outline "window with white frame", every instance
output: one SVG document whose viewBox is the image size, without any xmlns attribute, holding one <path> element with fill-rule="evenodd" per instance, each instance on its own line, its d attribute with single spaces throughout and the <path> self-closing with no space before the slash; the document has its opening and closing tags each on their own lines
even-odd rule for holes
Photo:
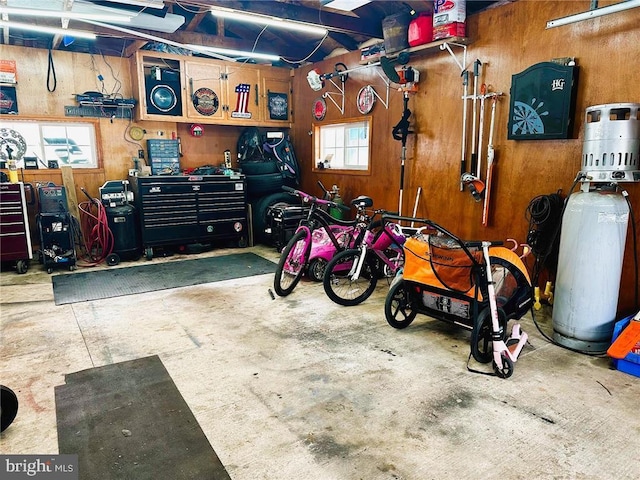
<svg viewBox="0 0 640 480">
<path fill-rule="evenodd" d="M 341 170 L 370 171 L 370 120 L 366 118 L 360 118 L 325 125 L 315 124 L 313 129 L 315 148 L 315 157 L 314 170 L 320 170 L 326 169 Z"/>
<path fill-rule="evenodd" d="M 12 152 L 0 152 L 1 159 L 6 161 L 9 155 L 15 156 L 20 150 L 24 149 L 24 153 L 17 161 L 17 168 L 23 168 L 25 164 L 25 158 L 32 160 L 31 164 L 37 163 L 39 169 L 56 168 L 67 165 L 77 168 L 98 168 L 98 163 L 95 127 L 93 123 L 69 122 L 52 122 L 21 120 L 20 121 L 0 119 L 0 138 L 4 140 L 3 144 L 10 146 Z"/>
</svg>

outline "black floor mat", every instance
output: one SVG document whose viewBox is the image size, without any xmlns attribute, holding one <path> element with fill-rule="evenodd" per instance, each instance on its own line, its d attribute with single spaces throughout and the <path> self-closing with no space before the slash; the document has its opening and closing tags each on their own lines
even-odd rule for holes
<svg viewBox="0 0 640 480">
<path fill-rule="evenodd" d="M 52 276 L 55 305 L 59 305 L 141 293 L 213 282 L 275 272 L 276 264 L 253 253 L 241 253 L 228 255 L 172 262 L 164 262 L 132 267 L 107 269 L 89 272 L 78 272 L 71 274 L 60 274 Z"/>
<path fill-rule="evenodd" d="M 78 454 L 79 479 L 156 480 L 160 479 L 183 480 L 229 480 L 229 476 L 158 356 L 152 356 L 65 375 L 65 385 L 55 386 L 55 396 L 59 450 L 59 454 Z"/>
</svg>

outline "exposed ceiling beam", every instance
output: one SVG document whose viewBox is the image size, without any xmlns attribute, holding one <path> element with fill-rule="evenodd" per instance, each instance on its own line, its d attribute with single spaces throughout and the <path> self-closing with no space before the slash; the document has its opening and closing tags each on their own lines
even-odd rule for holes
<svg viewBox="0 0 640 480">
<path fill-rule="evenodd" d="M 126 57 L 130 57 L 138 50 L 148 43 L 146 40 L 138 40 L 136 39 L 131 42 L 126 48 L 124 52 L 124 56 Z"/>
<path fill-rule="evenodd" d="M 196 31 L 196 30 L 200 24 L 205 18 L 210 13 L 206 12 L 202 12 L 204 13 L 199 13 L 194 15 L 184 28 L 185 31 L 191 32 Z"/>
<path fill-rule="evenodd" d="M 320 13 L 315 9 L 272 1 L 258 1 L 200 0 L 200 5 L 217 6 L 236 9 L 243 12 L 274 16 L 279 18 L 321 25 L 331 31 L 354 35 L 359 35 L 376 38 L 382 38 L 382 26 L 368 22 L 359 18 L 349 17 L 324 10 Z"/>
</svg>

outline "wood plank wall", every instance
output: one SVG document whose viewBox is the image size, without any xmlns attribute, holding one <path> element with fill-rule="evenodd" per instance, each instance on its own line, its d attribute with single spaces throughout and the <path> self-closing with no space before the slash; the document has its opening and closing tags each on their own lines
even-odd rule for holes
<svg viewBox="0 0 640 480">
<path fill-rule="evenodd" d="M 470 16 L 467 21 L 468 35 L 472 42 L 468 47 L 468 69 L 477 58 L 484 63 L 482 80 L 491 90 L 506 92 L 497 107 L 494 143 L 496 152 L 489 227 L 481 226 L 482 203 L 476 203 L 468 192 L 459 191 L 462 118 L 462 88 L 461 71 L 447 51 L 412 56 L 409 64 L 420 71 L 419 92 L 410 99 L 411 130 L 417 132 L 408 138 L 404 190 L 403 215 L 411 214 L 418 186 L 423 188 L 417 216 L 431 218 L 462 237 L 469 239 L 514 239 L 525 242 L 529 225 L 524 213 L 532 198 L 561 191 L 567 195 L 579 170 L 583 141 L 583 119 L 586 106 L 622 102 L 640 102 L 640 85 L 636 63 L 640 49 L 640 8 L 545 31 L 546 21 L 589 10 L 590 2 L 586 0 L 568 2 L 519 0 Z M 372 112 L 373 161 L 371 176 L 350 176 L 326 170 L 312 173 L 311 107 L 313 100 L 325 92 L 335 90 L 329 83 L 317 93 L 307 85 L 306 76 L 311 67 L 324 73 L 333 71 L 335 63 L 342 62 L 349 68 L 358 67 L 360 59 L 356 52 L 295 70 L 294 76 L 295 118 L 292 136 L 298 158 L 304 161 L 303 188 L 316 193 L 318 178 L 326 185 L 338 184 L 346 201 L 362 193 L 371 196 L 378 208 L 398 209 L 401 143 L 392 138 L 391 131 L 402 115 L 402 93 L 392 90 L 389 110 L 378 101 Z M 511 76 L 534 64 L 560 57 L 575 57 L 580 68 L 573 138 L 568 140 L 526 141 L 506 140 Z M 330 101 L 324 123 L 357 116 L 356 94 L 363 85 L 371 84 L 382 96 L 385 88 L 374 67 L 351 73 L 346 83 L 346 110 L 343 116 Z M 619 306 L 621 310 L 629 311 L 634 308 L 634 272 L 631 225 L 627 239 Z M 640 232 L 640 184 L 624 184 L 635 210 L 636 230 Z M 461 60 L 461 50 L 454 48 L 454 52 Z M 542 290 L 546 278 L 540 276 Z"/>
<path fill-rule="evenodd" d="M 421 71 L 420 91 L 410 99 L 412 135 L 408 137 L 403 214 L 412 212 L 417 187 L 423 187 L 417 215 L 434 219 L 464 238 L 526 239 L 528 228 L 525 211 L 533 197 L 569 190 L 580 166 L 583 136 L 583 117 L 586 106 L 619 102 L 640 102 L 640 83 L 635 65 L 640 49 L 640 8 L 546 31 L 546 21 L 590 9 L 590 0 L 548 1 L 519 0 L 468 17 L 468 65 L 478 58 L 485 64 L 482 80 L 494 90 L 507 93 L 498 103 L 495 135 L 496 163 L 489 228 L 481 226 L 482 204 L 474 202 L 469 192 L 459 192 L 462 105 L 460 69 L 446 51 L 413 56 L 409 64 Z M 317 179 L 327 185 L 338 184 L 346 201 L 362 193 L 372 197 L 377 207 L 397 210 L 401 143 L 391 138 L 391 131 L 402 115 L 402 94 L 392 89 L 388 110 L 378 102 L 372 113 L 373 166 L 371 176 L 340 175 L 330 171 L 312 172 L 311 106 L 314 99 L 330 88 L 316 93 L 309 88 L 305 76 L 312 67 L 324 73 L 332 71 L 338 61 L 351 68 L 359 66 L 359 53 L 355 52 L 296 69 L 293 81 L 294 126 L 291 133 L 297 157 L 302 163 L 303 189 L 318 193 Z M 53 94 L 47 91 L 47 50 L 0 45 L 0 58 L 17 60 L 19 118 L 64 119 L 64 105 L 75 105 L 74 94 L 103 88 L 96 75 L 103 74 L 107 94 L 117 90 L 125 97 L 133 97 L 130 59 L 53 51 L 58 86 Z M 545 141 L 515 141 L 505 138 L 511 76 L 536 63 L 559 57 L 576 57 L 580 70 L 573 139 Z M 80 186 L 96 197 L 104 181 L 124 179 L 138 151 L 146 142 L 134 142 L 126 135 L 132 123 L 146 130 L 146 138 L 171 138 L 173 132 L 182 139 L 182 166 L 187 168 L 220 163 L 227 148 L 234 157 L 239 127 L 205 126 L 205 134 L 201 139 L 188 136 L 189 124 L 99 119 L 101 169 L 74 170 L 78 199 L 84 199 Z M 330 101 L 325 122 L 360 116 L 354 102 L 360 87 L 371 84 L 383 95 L 384 85 L 376 67 L 351 73 L 346 83 L 345 114 L 341 115 Z M 619 306 L 625 313 L 634 308 L 634 270 L 631 231 L 629 227 Z M 59 170 L 23 171 L 25 181 L 62 183 Z M 632 205 L 640 211 L 640 184 L 626 185 Z"/>
</svg>

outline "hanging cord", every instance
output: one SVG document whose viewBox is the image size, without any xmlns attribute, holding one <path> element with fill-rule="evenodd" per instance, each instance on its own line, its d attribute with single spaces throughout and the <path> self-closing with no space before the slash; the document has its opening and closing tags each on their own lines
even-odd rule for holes
<svg viewBox="0 0 640 480">
<path fill-rule="evenodd" d="M 108 225 L 106 210 L 100 201 L 96 199 L 91 199 L 91 201 L 81 202 L 78 206 L 80 213 L 80 228 L 85 250 L 84 263 L 80 266 L 94 266 L 99 264 L 107 258 L 112 252 L 114 245 L 114 237 Z"/>
<path fill-rule="evenodd" d="M 55 92 L 57 85 L 57 80 L 55 70 L 55 66 L 53 61 L 52 50 L 53 49 L 49 48 L 48 53 L 48 61 L 47 84 L 47 90 L 50 92 Z"/>
<path fill-rule="evenodd" d="M 553 267 L 554 272 L 557 262 L 558 243 L 554 234 L 560 222 L 562 206 L 562 198 L 558 192 L 554 194 L 537 196 L 528 205 L 525 216 L 529 221 L 527 244 L 529 244 L 536 259 L 534 265 L 532 278 L 534 286 L 537 285 L 539 276 L 541 271 L 545 266 Z"/>
<path fill-rule="evenodd" d="M 638 262 L 637 241 L 637 234 L 636 229 L 634 212 L 631 203 L 628 198 L 628 192 L 625 190 L 620 190 L 627 203 L 629 208 L 632 231 L 633 245 L 633 250 L 635 278 L 635 290 L 634 294 L 635 304 L 635 312 L 640 308 L 639 293 L 639 266 Z"/>
</svg>

